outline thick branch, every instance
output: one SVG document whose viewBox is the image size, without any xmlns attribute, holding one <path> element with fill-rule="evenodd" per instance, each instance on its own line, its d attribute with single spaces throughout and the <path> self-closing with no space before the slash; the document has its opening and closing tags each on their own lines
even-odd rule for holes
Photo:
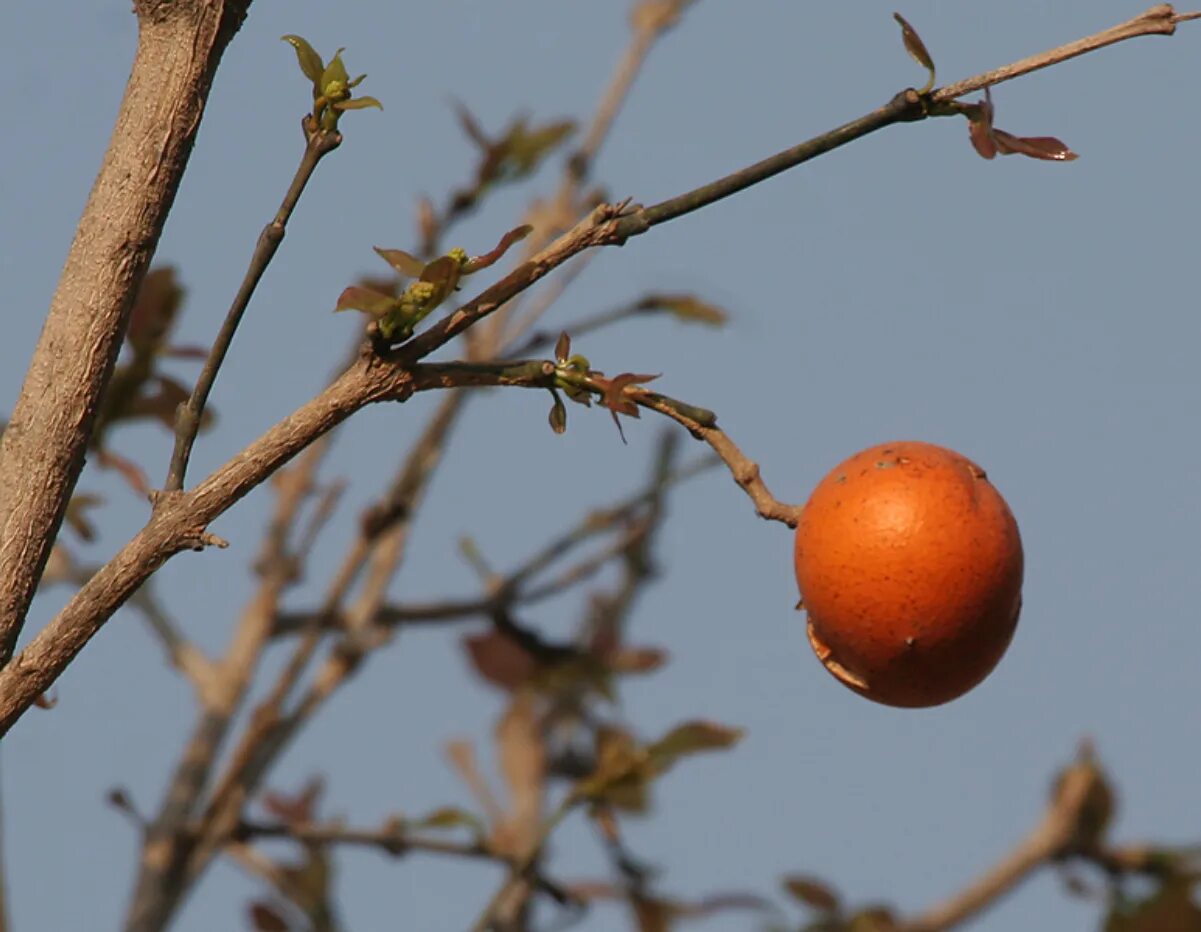
<svg viewBox="0 0 1201 932">
<path fill-rule="evenodd" d="M 220 56 L 242 22 L 251 0 L 143 4 L 137 52 L 110 144 L 80 221 L 10 423 L 0 442 L 0 617 L 0 665 L 9 660 L 83 462 L 102 394 L 110 378 L 133 299 L 154 251 L 188 159 Z"/>
<path fill-rule="evenodd" d="M 200 549 L 213 542 L 205 530 L 207 525 L 315 440 L 367 404 L 381 399 L 407 397 L 407 375 L 363 360 L 351 368 L 324 392 L 270 429 L 265 435 L 188 492 L 161 496 L 150 522 L 80 589 L 64 609 L 0 673 L 0 735 L 6 733 L 13 723 L 51 684 L 111 615 L 170 557 L 186 549 Z"/>
</svg>

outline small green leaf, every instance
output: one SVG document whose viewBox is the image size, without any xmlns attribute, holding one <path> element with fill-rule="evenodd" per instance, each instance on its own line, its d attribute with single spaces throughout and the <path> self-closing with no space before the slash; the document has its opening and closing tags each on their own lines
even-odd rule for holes
<svg viewBox="0 0 1201 932">
<path fill-rule="evenodd" d="M 350 82 L 349 75 L 341 58 L 344 48 L 339 48 L 331 61 L 327 64 L 319 77 L 320 87 L 323 93 L 334 83 L 340 84 L 345 88 Z"/>
<path fill-rule="evenodd" d="M 460 827 L 467 827 L 476 835 L 482 837 L 487 833 L 486 828 L 481 820 L 473 814 L 461 808 L 450 806 L 445 806 L 437 809 L 418 819 L 406 822 L 408 826 L 418 828 L 437 828 L 442 829 Z"/>
<path fill-rule="evenodd" d="M 307 41 L 296 35 L 285 35 L 280 39 L 288 43 L 295 49 L 301 70 L 317 88 L 320 84 L 325 67 L 320 57 Z"/>
<path fill-rule="evenodd" d="M 647 749 L 650 756 L 659 770 L 666 770 L 682 757 L 705 751 L 728 748 L 739 741 L 745 732 L 741 729 L 728 727 L 705 721 L 693 721 L 677 727 Z"/>
<path fill-rule="evenodd" d="M 900 14 L 894 12 L 894 18 L 902 29 L 903 43 L 909 54 L 928 71 L 928 80 L 922 88 L 918 89 L 918 93 L 923 95 L 929 92 L 933 87 L 936 79 L 934 63 L 930 54 L 917 32 Z"/>
<path fill-rule="evenodd" d="M 349 100 L 338 102 L 333 105 L 335 109 L 339 111 L 360 110 L 374 107 L 381 110 L 383 109 L 382 105 L 376 98 L 369 96 L 362 96 L 353 98 Z"/>
<path fill-rule="evenodd" d="M 718 327 L 722 326 L 727 322 L 728 314 L 722 309 L 689 294 L 666 294 L 662 295 L 650 295 L 639 304 L 640 308 L 646 311 L 664 310 L 683 321 L 703 324 Z"/>
</svg>

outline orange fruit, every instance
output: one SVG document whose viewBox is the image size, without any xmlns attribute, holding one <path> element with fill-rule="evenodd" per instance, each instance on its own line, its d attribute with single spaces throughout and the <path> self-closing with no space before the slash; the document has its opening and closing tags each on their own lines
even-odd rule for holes
<svg viewBox="0 0 1201 932">
<path fill-rule="evenodd" d="M 931 444 L 913 441 L 888 443 L 866 449 L 841 463 L 820 482 L 803 508 L 796 532 L 794 562 L 811 646 L 827 670 L 848 687 L 877 702 L 899 707 L 925 707 L 946 703 L 976 686 L 993 670 L 1012 640 L 1021 605 L 1023 554 L 1017 523 L 1006 503 L 979 466 L 954 451 Z"/>
</svg>

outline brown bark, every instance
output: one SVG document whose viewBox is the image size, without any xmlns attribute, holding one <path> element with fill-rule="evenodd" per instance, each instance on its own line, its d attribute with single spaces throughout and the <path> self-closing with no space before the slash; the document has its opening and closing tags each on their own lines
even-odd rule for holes
<svg viewBox="0 0 1201 932">
<path fill-rule="evenodd" d="M 18 400 L 0 444 L 0 664 L 8 663 L 85 456 L 101 395 L 109 380 L 132 302 L 152 256 L 186 165 L 220 56 L 244 18 L 250 0 L 192 0 L 176 2 L 144 0 L 137 5 L 139 36 L 136 55 L 108 150 L 78 226 Z"/>
</svg>

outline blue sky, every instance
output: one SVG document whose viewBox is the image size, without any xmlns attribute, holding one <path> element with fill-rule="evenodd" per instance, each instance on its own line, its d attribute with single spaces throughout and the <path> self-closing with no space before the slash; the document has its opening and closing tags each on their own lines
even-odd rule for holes
<svg viewBox="0 0 1201 932">
<path fill-rule="evenodd" d="M 1196 842 L 1201 801 L 1197 667 L 1201 509 L 1196 262 L 1200 212 L 1197 25 L 1171 38 L 1143 38 L 998 88 L 996 124 L 1016 134 L 1061 136 L 1082 158 L 1069 165 L 976 157 L 960 120 L 895 127 L 597 257 L 555 311 L 555 327 L 654 290 L 690 290 L 728 309 L 733 322 L 722 332 L 649 320 L 589 336 L 576 346 L 605 371 L 663 372 L 662 391 L 714 409 L 780 498 L 799 502 L 830 467 L 860 448 L 893 438 L 952 445 L 985 467 L 1018 516 L 1028 558 L 1024 614 L 1009 655 L 982 687 L 944 708 L 915 712 L 878 707 L 839 687 L 811 657 L 797 613 L 789 533 L 759 520 L 726 473 L 710 473 L 677 489 L 659 551 L 664 578 L 640 599 L 630 638 L 670 648 L 671 665 L 622 689 L 622 712 L 648 736 L 697 715 L 747 727 L 739 749 L 683 764 L 662 782 L 654 815 L 629 826 L 633 849 L 664 868 L 662 890 L 686 896 L 727 888 L 773 893 L 785 871 L 819 874 L 856 902 L 885 899 L 910 912 L 948 895 L 992 862 L 1038 819 L 1052 772 L 1091 734 L 1121 793 L 1118 838 Z M 272 4 L 259 0 L 224 62 L 157 260 L 177 265 L 189 294 L 182 339 L 210 342 L 261 227 L 274 211 L 298 158 L 308 88 L 280 34 L 302 34 L 327 56 L 337 46 L 387 109 L 349 116 L 344 146 L 322 165 L 261 287 L 212 397 L 221 425 L 198 444 L 191 475 L 200 478 L 321 387 L 360 320 L 330 313 L 339 290 L 362 271 L 383 271 L 371 246 L 411 246 L 415 199 L 466 182 L 473 164 L 448 102 L 461 99 L 493 130 L 524 108 L 539 118 L 589 114 L 625 41 L 625 3 Z M 654 203 L 871 110 L 924 75 L 903 52 L 889 5 L 701 1 L 652 56 L 595 169 L 611 195 Z M 16 928 L 113 928 L 127 900 L 138 839 L 103 796 L 118 784 L 150 812 L 192 719 L 191 697 L 132 612 L 111 622 L 60 682 L 56 710 L 30 713 L 4 743 L 2 769 L 6 866 Z M 0 182 L 0 258 L 7 320 L 0 350 L 0 411 L 10 408 L 118 105 L 136 35 L 128 4 L 110 2 L 64 14 L 49 3 L 13 7 L 1 42 L 15 116 Z M 498 568 L 512 566 L 577 515 L 640 487 L 660 425 L 644 416 L 621 446 L 607 417 L 573 408 L 566 437 L 549 433 L 542 393 L 492 391 L 472 402 L 415 528 L 414 548 L 392 592 L 409 600 L 476 591 L 454 541 L 469 532 Z M 450 773 L 440 749 L 451 735 L 486 741 L 501 700 L 468 676 L 457 630 L 404 632 L 324 712 L 280 764 L 273 785 L 291 789 L 316 770 L 328 776 L 328 808 L 358 825 L 471 799 Z M 1140 6 L 1108 0 L 974 4 L 914 0 L 903 10 L 931 49 L 946 82 L 1128 19 Z M 349 929 L 465 927 L 500 879 L 496 868 L 416 857 L 394 862 L 361 852 L 340 858 L 339 886 Z M 260 491 L 213 526 L 231 548 L 176 558 L 155 582 L 189 635 L 213 652 L 221 648 L 254 582 L 247 570 L 270 498 Z M 341 435 L 326 472 L 353 484 L 317 551 L 311 596 L 353 532 L 355 515 L 390 475 L 436 398 L 363 412 Z M 1099 905 L 1068 898 L 1043 874 L 971 928 L 1093 929 Z M 185 932 L 238 927 L 258 884 L 222 864 L 211 871 L 176 923 Z M 146 508 L 107 474 L 87 472 L 79 488 L 104 493 L 103 539 L 83 556 L 104 560 L 144 521 Z M 525 197 L 555 185 L 557 164 L 459 227 L 451 242 L 480 253 L 518 220 Z M 583 826 L 568 822 L 554 844 L 558 876 L 597 876 L 605 862 Z M 164 431 L 130 427 L 117 444 L 160 481 L 171 449 Z M 529 614 L 549 634 L 568 631 L 579 604 L 563 599 Z M 34 604 L 32 631 L 63 603 L 53 591 Z M 583 929 L 623 928 L 620 913 L 601 908 Z M 741 928 L 727 916 L 703 927 Z"/>
</svg>

